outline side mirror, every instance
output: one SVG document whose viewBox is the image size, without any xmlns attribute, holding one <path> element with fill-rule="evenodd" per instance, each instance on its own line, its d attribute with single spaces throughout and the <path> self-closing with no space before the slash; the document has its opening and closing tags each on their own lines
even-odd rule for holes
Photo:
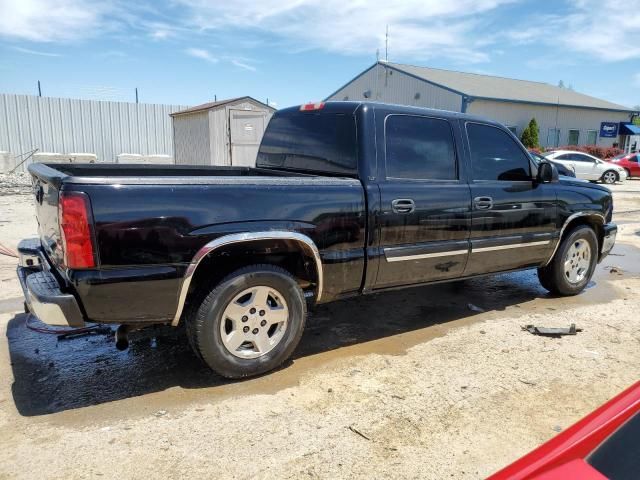
<svg viewBox="0 0 640 480">
<path fill-rule="evenodd" d="M 559 177 L 557 169 L 553 164 L 547 161 L 541 161 L 538 166 L 537 181 L 540 183 L 555 183 L 559 181 Z"/>
</svg>

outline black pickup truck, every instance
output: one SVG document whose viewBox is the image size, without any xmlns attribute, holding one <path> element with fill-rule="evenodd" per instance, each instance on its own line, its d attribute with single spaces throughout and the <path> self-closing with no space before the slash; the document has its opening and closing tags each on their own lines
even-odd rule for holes
<svg viewBox="0 0 640 480">
<path fill-rule="evenodd" d="M 215 371 L 232 379 L 262 373 L 278 366 L 291 355 L 302 335 L 308 307 L 346 297 L 397 288 L 536 267 L 543 287 L 558 295 L 575 295 L 587 285 L 596 265 L 613 247 L 617 228 L 612 222 L 612 195 L 605 187 L 559 177 L 554 166 L 546 162 L 534 163 L 512 132 L 493 121 L 450 112 L 367 102 L 327 102 L 280 110 L 271 119 L 260 147 L 255 168 L 221 167 L 35 164 L 31 166 L 40 238 L 21 242 L 19 275 L 29 310 L 45 323 L 78 327 L 88 322 L 121 324 L 117 336 L 148 325 L 183 325 L 196 354 Z"/>
</svg>

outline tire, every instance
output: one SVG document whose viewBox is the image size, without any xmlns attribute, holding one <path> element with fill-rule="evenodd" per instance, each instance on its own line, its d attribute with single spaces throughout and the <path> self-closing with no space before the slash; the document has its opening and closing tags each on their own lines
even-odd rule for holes
<svg viewBox="0 0 640 480">
<path fill-rule="evenodd" d="M 609 185 L 614 184 L 619 181 L 619 177 L 618 173 L 612 170 L 609 170 L 604 172 L 601 178 L 602 183 L 609 184 Z"/>
<path fill-rule="evenodd" d="M 594 230 L 590 227 L 582 225 L 576 227 L 565 235 L 551 262 L 546 266 L 538 268 L 538 277 L 543 287 L 552 293 L 563 296 L 571 296 L 580 293 L 590 281 L 596 267 L 598 256 L 598 242 Z M 588 259 L 584 258 L 584 251 L 588 251 Z M 585 245 L 589 247 L 585 250 Z"/>
<path fill-rule="evenodd" d="M 227 378 L 237 379 L 262 374 L 278 367 L 290 357 L 301 339 L 306 319 L 306 301 L 302 290 L 294 278 L 284 269 L 271 265 L 254 265 L 237 270 L 226 277 L 208 293 L 193 315 L 187 317 L 187 331 L 191 345 L 197 355 L 214 371 Z"/>
</svg>

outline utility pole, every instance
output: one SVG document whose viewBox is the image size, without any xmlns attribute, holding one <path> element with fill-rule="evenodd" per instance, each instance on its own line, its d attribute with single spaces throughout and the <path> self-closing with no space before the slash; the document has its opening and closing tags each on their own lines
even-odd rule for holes
<svg viewBox="0 0 640 480">
<path fill-rule="evenodd" d="M 135 89 L 135 103 L 138 104 L 139 102 L 138 92 L 138 88 L 136 86 Z"/>
<path fill-rule="evenodd" d="M 37 81 L 38 95 L 40 97 L 42 97 L 41 86 L 40 80 Z"/>
<path fill-rule="evenodd" d="M 389 27 L 387 23 L 386 27 L 385 44 L 385 62 L 388 62 L 388 45 L 389 31 Z"/>
</svg>

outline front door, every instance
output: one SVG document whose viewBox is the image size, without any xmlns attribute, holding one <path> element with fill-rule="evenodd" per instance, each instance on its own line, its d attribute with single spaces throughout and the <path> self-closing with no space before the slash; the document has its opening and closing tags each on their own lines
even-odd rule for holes
<svg viewBox="0 0 640 480">
<path fill-rule="evenodd" d="M 265 113 L 247 110 L 229 110 L 230 134 L 231 165 L 236 166 L 244 166 L 255 167 L 256 158 L 259 147 L 265 128 Z"/>
<path fill-rule="evenodd" d="M 379 170 L 381 178 L 379 182 L 381 207 L 376 217 L 379 230 L 381 254 L 375 288 L 384 288 L 458 277 L 462 275 L 468 256 L 469 247 L 470 201 L 469 185 L 461 177 L 453 127 L 447 119 L 424 116 L 389 114 L 377 109 L 376 114 L 377 132 L 384 132 L 384 138 L 378 140 L 379 161 L 384 162 Z"/>
<path fill-rule="evenodd" d="M 524 150 L 506 130 L 493 125 L 471 122 L 466 122 L 466 128 L 471 164 L 471 179 L 470 184 L 473 207 L 471 233 L 471 252 L 464 275 L 473 275 L 538 265 L 546 261 L 551 253 L 556 229 L 556 191 L 554 185 L 535 182 L 532 178 L 530 161 Z"/>
</svg>

